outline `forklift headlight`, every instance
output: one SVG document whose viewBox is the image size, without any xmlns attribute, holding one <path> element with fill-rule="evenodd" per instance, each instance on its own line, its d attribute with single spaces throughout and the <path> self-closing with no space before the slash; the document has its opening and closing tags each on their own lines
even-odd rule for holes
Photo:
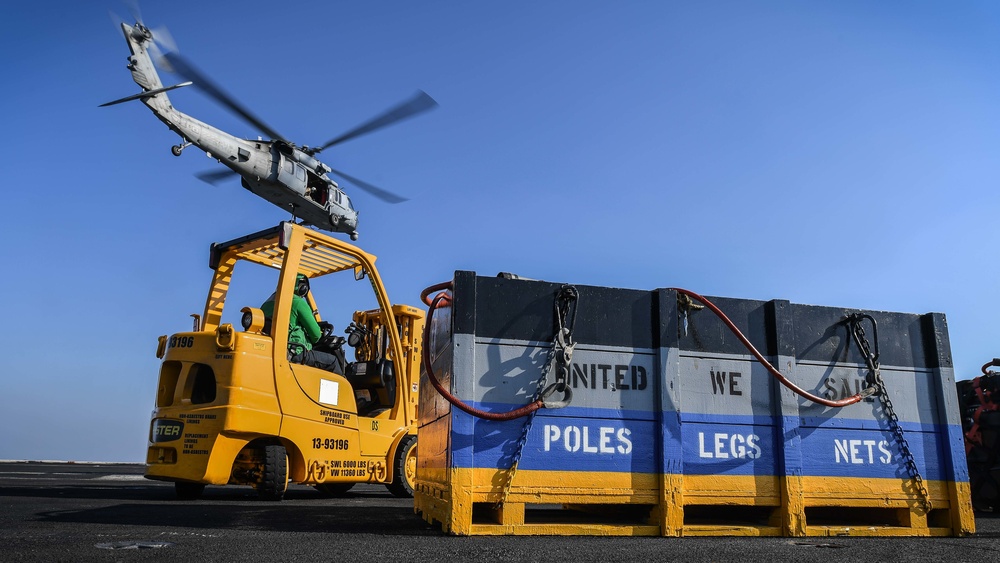
<svg viewBox="0 0 1000 563">
<path fill-rule="evenodd" d="M 244 307 L 241 311 L 243 314 L 241 320 L 241 324 L 245 332 L 260 333 L 265 323 L 265 318 L 262 310 L 250 307 Z"/>
</svg>

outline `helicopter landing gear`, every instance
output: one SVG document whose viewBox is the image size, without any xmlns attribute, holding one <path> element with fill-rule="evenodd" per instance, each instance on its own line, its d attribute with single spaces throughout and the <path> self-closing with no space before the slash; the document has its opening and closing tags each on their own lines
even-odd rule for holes
<svg viewBox="0 0 1000 563">
<path fill-rule="evenodd" d="M 191 142 L 184 142 L 181 144 L 172 146 L 171 151 L 173 155 L 179 157 L 184 149 L 192 144 Z"/>
</svg>

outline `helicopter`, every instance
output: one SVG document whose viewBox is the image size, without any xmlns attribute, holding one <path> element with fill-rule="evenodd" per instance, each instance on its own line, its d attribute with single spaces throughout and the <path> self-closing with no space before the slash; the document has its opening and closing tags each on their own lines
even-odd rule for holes
<svg viewBox="0 0 1000 563">
<path fill-rule="evenodd" d="M 181 136 L 181 142 L 171 147 L 172 154 L 179 157 L 186 148 L 193 145 L 228 168 L 196 174 L 201 180 L 214 184 L 238 175 L 244 188 L 285 210 L 303 222 L 328 231 L 345 233 L 357 241 L 358 214 L 347 195 L 329 175 L 334 175 L 386 202 L 399 204 L 405 198 L 334 169 L 317 159 L 316 154 L 330 147 L 434 108 L 438 103 L 421 90 L 409 99 L 341 135 L 315 147 L 299 146 L 286 139 L 242 106 L 176 52 L 163 51 L 154 40 L 153 33 L 140 20 L 133 25 L 119 24 L 131 51 L 127 67 L 143 92 L 99 105 L 104 107 L 134 100 L 142 101 L 169 129 Z M 176 110 L 167 96 L 167 92 L 192 84 L 271 138 L 252 140 L 238 138 Z M 163 86 L 153 61 L 153 55 L 163 68 L 187 80 L 171 86 Z"/>
</svg>

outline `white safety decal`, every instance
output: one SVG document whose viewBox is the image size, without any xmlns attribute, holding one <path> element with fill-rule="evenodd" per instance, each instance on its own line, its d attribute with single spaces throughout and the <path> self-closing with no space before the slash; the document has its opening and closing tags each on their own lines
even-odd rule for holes
<svg viewBox="0 0 1000 563">
<path fill-rule="evenodd" d="M 321 403 L 336 406 L 338 405 L 339 389 L 339 382 L 330 380 L 320 379 L 319 402 Z"/>
</svg>

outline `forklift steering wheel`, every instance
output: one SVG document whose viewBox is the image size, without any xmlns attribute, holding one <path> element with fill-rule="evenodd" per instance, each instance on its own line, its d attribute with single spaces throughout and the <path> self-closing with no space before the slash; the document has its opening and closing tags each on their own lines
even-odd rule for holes
<svg viewBox="0 0 1000 563">
<path fill-rule="evenodd" d="M 321 340 L 327 338 L 333 334 L 334 328 L 332 324 L 324 321 L 319 322 L 319 326 L 321 330 Z"/>
</svg>

